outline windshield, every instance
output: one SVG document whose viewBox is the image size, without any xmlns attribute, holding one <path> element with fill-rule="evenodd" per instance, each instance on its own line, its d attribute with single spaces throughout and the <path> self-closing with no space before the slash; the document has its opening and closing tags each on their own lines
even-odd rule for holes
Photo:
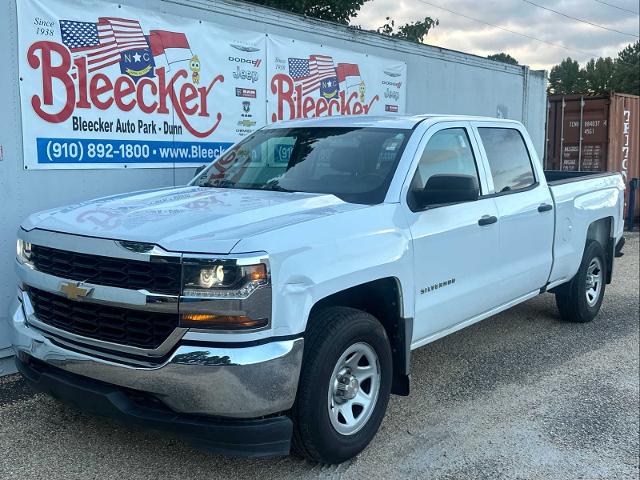
<svg viewBox="0 0 640 480">
<path fill-rule="evenodd" d="M 263 129 L 253 134 L 226 152 L 191 182 L 197 186 L 239 189 L 253 189 L 331 194 L 352 203 L 375 204 L 383 201 L 411 130 L 373 128 L 322 128 Z"/>
</svg>

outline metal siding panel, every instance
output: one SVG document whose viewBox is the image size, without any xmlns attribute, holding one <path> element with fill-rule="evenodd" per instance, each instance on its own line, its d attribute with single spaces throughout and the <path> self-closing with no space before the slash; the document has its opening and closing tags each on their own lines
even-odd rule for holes
<svg viewBox="0 0 640 480">
<path fill-rule="evenodd" d="M 0 198 L 5 207 L 0 210 L 0 357 L 10 355 L 7 324 L 10 299 L 15 293 L 15 277 L 13 270 L 16 218 L 21 209 L 22 187 L 20 179 L 22 158 L 21 153 L 21 127 L 17 78 L 17 41 L 16 6 L 14 2 L 6 2 L 0 17 L 0 44 L 5 46 L 0 53 L 1 63 L 6 66 L 0 73 L 0 92 L 4 92 L 0 99 L 0 109 L 3 113 L 3 127 L 0 131 L 0 144 L 3 154 L 0 164 Z"/>
<path fill-rule="evenodd" d="M 545 127 L 547 111 L 546 90 L 547 79 L 545 71 L 530 71 L 528 84 L 526 94 L 528 100 L 523 122 L 530 135 L 541 162 L 544 157 L 545 145 Z"/>
<path fill-rule="evenodd" d="M 11 374 L 17 372 L 16 365 L 11 357 L 13 353 L 11 349 L 7 349 L 5 350 L 0 350 L 0 376 Z"/>
</svg>

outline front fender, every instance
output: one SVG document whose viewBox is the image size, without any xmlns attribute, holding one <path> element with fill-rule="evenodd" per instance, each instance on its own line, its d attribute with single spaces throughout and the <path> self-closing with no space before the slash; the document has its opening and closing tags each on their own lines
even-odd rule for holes
<svg viewBox="0 0 640 480">
<path fill-rule="evenodd" d="M 402 306 L 403 316 L 413 317 L 413 298 L 412 294 L 413 275 L 411 240 L 404 218 L 400 213 L 398 204 L 383 204 L 340 213 L 259 235 L 243 241 L 235 248 L 239 251 L 266 250 L 270 256 L 273 287 L 273 334 L 277 336 L 304 332 L 309 314 L 314 304 L 328 296 L 355 286 L 381 278 L 394 277 L 398 279 L 402 293 Z"/>
</svg>

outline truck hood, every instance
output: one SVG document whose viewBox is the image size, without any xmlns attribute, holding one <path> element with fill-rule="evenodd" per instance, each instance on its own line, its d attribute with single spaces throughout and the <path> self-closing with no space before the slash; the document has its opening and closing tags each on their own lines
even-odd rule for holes
<svg viewBox="0 0 640 480">
<path fill-rule="evenodd" d="M 188 186 L 184 187 L 146 191 L 108 197 L 34 214 L 27 219 L 23 225 L 26 230 L 41 229 L 86 236 L 152 243 L 171 251 L 228 254 L 241 239 L 260 233 L 316 218 L 363 207 L 363 205 L 349 204 L 332 195 L 267 191 L 261 190 L 239 190 Z"/>
</svg>

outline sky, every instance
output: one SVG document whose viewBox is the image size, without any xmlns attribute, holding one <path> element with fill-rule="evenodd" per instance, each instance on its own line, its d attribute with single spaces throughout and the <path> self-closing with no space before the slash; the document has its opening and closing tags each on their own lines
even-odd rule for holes
<svg viewBox="0 0 640 480">
<path fill-rule="evenodd" d="M 420 0 L 368 0 L 351 23 L 367 29 L 375 29 L 383 25 L 387 16 L 395 19 L 396 25 L 423 19 L 427 16 L 438 19 L 441 23 L 430 31 L 425 40 L 427 44 L 484 56 L 499 52 L 508 53 L 521 63 L 536 69 L 550 70 L 552 66 L 569 56 L 583 64 L 594 56 L 615 56 L 623 47 L 638 40 L 639 16 L 593 0 L 531 0 L 532 2 L 568 15 L 636 36 L 634 37 L 602 29 L 566 18 L 528 3 L 523 0 L 423 0 L 433 4 L 499 26 L 566 47 L 571 50 L 556 47 L 485 25 L 424 3 Z M 638 0 L 601 0 L 611 5 L 637 12 L 639 8 Z"/>
</svg>

